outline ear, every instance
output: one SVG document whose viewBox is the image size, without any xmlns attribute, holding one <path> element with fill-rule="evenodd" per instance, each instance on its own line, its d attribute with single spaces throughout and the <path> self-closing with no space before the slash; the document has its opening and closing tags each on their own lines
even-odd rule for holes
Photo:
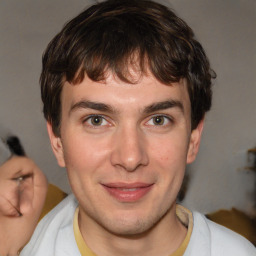
<svg viewBox="0 0 256 256">
<path fill-rule="evenodd" d="M 202 119 L 199 123 L 197 127 L 193 130 L 192 130 L 190 139 L 188 152 L 187 157 L 187 164 L 189 164 L 193 162 L 196 158 L 197 154 L 199 150 L 200 143 L 203 129 L 204 125 L 204 119 Z"/>
<path fill-rule="evenodd" d="M 59 165 L 59 166 L 64 167 L 65 167 L 65 162 L 64 157 L 63 148 L 61 140 L 61 138 L 56 136 L 53 131 L 52 126 L 48 121 L 47 124 L 47 129 L 51 144 L 52 149 Z"/>
</svg>

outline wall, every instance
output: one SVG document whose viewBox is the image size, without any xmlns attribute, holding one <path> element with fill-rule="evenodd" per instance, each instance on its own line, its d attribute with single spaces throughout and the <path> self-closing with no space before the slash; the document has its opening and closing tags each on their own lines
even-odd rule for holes
<svg viewBox="0 0 256 256">
<path fill-rule="evenodd" d="M 218 76 L 214 86 L 214 98 L 212 110 L 207 116 L 203 138 L 199 156 L 195 163 L 188 167 L 188 173 L 190 177 L 189 188 L 184 203 L 188 207 L 204 212 L 208 212 L 223 208 L 237 207 L 251 213 L 252 209 L 252 196 L 255 180 L 254 175 L 244 169 L 248 162 L 246 150 L 256 146 L 256 86 L 255 82 L 256 60 L 256 2 L 252 0 L 217 0 L 213 1 L 205 0 L 174 0 L 169 3 L 190 25 L 194 30 L 197 37 L 202 43 Z M 51 151 L 46 131 L 46 125 L 42 115 L 42 108 L 38 81 L 41 68 L 41 55 L 50 39 L 57 33 L 66 21 L 81 11 L 90 1 L 75 0 L 71 2 L 66 0 L 25 0 L 21 1 L 13 0 L 5 0 L 0 2 L 0 134 L 14 133 L 19 135 L 28 153 L 46 174 L 50 182 L 55 183 L 63 189 L 69 191 L 65 170 L 58 167 Z"/>
</svg>

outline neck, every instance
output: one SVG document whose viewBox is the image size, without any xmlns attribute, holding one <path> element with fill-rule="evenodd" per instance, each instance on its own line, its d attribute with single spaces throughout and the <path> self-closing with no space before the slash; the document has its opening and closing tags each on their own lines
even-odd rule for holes
<svg viewBox="0 0 256 256">
<path fill-rule="evenodd" d="M 187 230 L 181 223 L 176 215 L 175 206 L 166 213 L 164 217 L 149 230 L 140 234 L 130 235 L 125 235 L 115 234 L 110 232 L 91 220 L 88 216 L 83 216 L 83 214 L 79 214 L 79 227 L 86 244 L 97 256 L 124 256 L 128 255 L 139 256 L 156 256 L 154 255 L 163 256 L 170 255 L 177 250 L 184 240 L 187 232 Z"/>
</svg>

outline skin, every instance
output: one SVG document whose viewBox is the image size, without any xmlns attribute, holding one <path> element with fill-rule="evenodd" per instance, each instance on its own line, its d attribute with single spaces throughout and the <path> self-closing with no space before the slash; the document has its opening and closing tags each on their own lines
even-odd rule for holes
<svg viewBox="0 0 256 256">
<path fill-rule="evenodd" d="M 99 256 L 117 255 L 168 255 L 175 251 L 185 238 L 187 230 L 178 220 L 175 213 L 175 201 L 183 180 L 186 164 L 193 162 L 198 151 L 203 125 L 203 121 L 191 132 L 190 103 L 185 80 L 167 86 L 159 82 L 150 74 L 142 76 L 136 84 L 127 84 L 109 74 L 105 82 L 95 82 L 86 77 L 80 84 L 72 85 L 66 82 L 63 87 L 61 98 L 62 104 L 61 129 L 61 137 L 55 136 L 48 122 L 48 130 L 53 150 L 60 166 L 66 167 L 72 189 L 79 202 L 79 224 L 80 230 L 86 243 Z"/>
<path fill-rule="evenodd" d="M 18 251 L 28 242 L 36 226 L 43 207 L 47 191 L 47 181 L 45 176 L 33 161 L 26 157 L 14 156 L 0 166 L 0 242 L 0 255 L 16 256 Z"/>
</svg>

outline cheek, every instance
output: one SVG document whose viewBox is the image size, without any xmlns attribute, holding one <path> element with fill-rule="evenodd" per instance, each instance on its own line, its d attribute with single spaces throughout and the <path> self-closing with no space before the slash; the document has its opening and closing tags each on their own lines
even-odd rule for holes
<svg viewBox="0 0 256 256">
<path fill-rule="evenodd" d="M 107 157 L 109 150 L 109 148 L 103 140 L 96 139 L 84 136 L 79 136 L 68 139 L 70 140 L 64 140 L 64 156 L 66 165 L 68 172 L 72 169 L 72 172 L 79 172 L 88 174 L 88 173 L 93 171 L 103 164 L 103 163 Z"/>
<path fill-rule="evenodd" d="M 178 193 L 183 179 L 186 167 L 187 149 L 188 146 L 186 142 L 178 139 L 176 140 L 166 140 L 154 145 L 154 149 L 151 153 L 151 160 L 154 160 L 153 164 L 156 168 L 160 170 L 158 178 L 163 187 L 165 187 L 168 192 L 167 194 L 168 197 Z M 168 193 L 171 191 L 173 193 Z"/>
<path fill-rule="evenodd" d="M 182 166 L 182 167 L 186 165 L 187 151 L 187 143 L 182 143 L 181 141 L 177 142 L 174 140 L 166 140 L 159 143 L 154 143 L 154 145 L 151 145 L 151 156 L 153 156 L 153 158 L 157 159 L 161 165 L 165 165 L 166 167 L 175 165 L 176 166 Z"/>
</svg>

